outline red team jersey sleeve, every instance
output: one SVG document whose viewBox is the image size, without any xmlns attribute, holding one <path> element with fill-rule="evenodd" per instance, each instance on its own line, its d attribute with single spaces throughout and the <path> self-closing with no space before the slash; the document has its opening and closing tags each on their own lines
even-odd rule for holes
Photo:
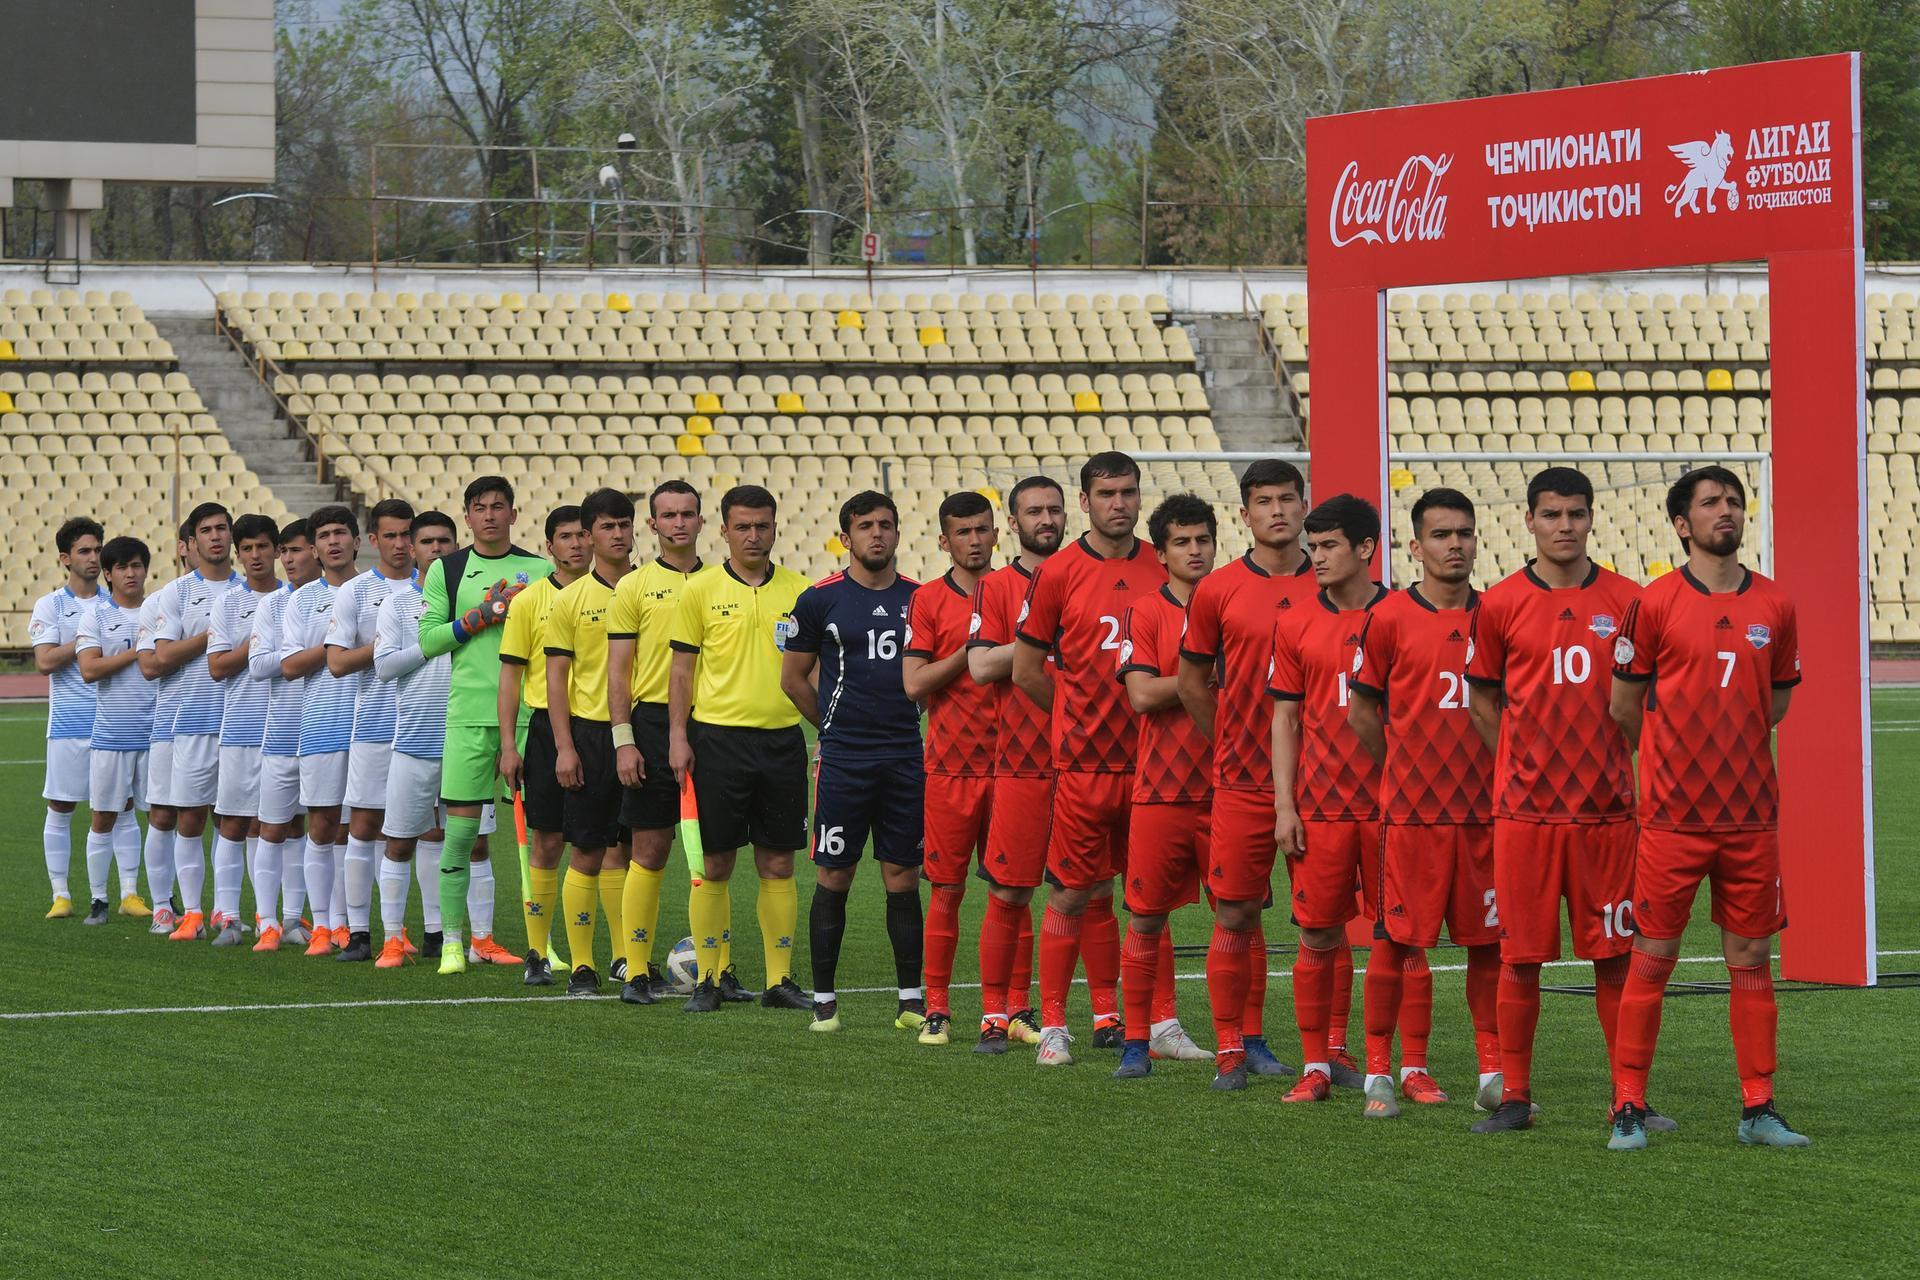
<svg viewBox="0 0 1920 1280">
<path fill-rule="evenodd" d="M 1295 780 L 1295 805 L 1301 817 L 1321 821 L 1362 821 L 1378 819 L 1379 769 L 1346 721 L 1350 682 L 1370 611 L 1390 594 L 1381 588 L 1365 610 L 1337 610 L 1322 592 L 1312 603 L 1290 610 L 1275 628 L 1269 693 L 1274 699 L 1300 702 L 1301 737 Z"/>
<path fill-rule="evenodd" d="M 1138 715 L 1138 758 L 1133 799 L 1137 804 L 1200 801 L 1210 798 L 1212 761 L 1209 743 L 1181 706 Z M 1156 677 L 1170 677 L 1177 673 L 1186 610 L 1165 588 L 1129 607 L 1123 622 L 1116 677 L 1123 689 L 1128 672 L 1137 672 Z"/>
<path fill-rule="evenodd" d="M 1483 825 L 1491 820 L 1490 786 L 1492 759 L 1472 725 L 1468 711 L 1466 672 L 1471 631 L 1480 596 L 1470 593 L 1466 609 L 1437 609 L 1414 588 L 1393 594 L 1373 609 L 1363 632 L 1359 667 L 1349 683 L 1352 690 L 1380 699 L 1389 710 L 1386 759 L 1381 782 L 1381 804 L 1385 820 L 1396 825 Z"/>
<path fill-rule="evenodd" d="M 1000 777 L 1050 777 L 1053 773 L 1049 718 L 1007 679 L 985 687 L 991 692 L 996 732 L 993 772 Z M 1031 575 L 1017 562 L 988 573 L 976 587 L 969 625 L 969 646 L 991 648 L 1014 643 L 1018 611 L 1024 602 Z"/>
<path fill-rule="evenodd" d="M 1801 678 L 1796 616 L 1792 604 L 1771 580 L 1751 571 L 1738 591 L 1712 594 L 1684 567 L 1655 581 L 1628 610 L 1613 652 L 1615 677 L 1648 684 L 1640 745 L 1640 820 L 1646 827 L 1684 832 L 1763 831 L 1777 826 L 1778 788 L 1772 749 L 1771 709 L 1774 691 L 1795 686 Z"/>
<path fill-rule="evenodd" d="M 964 670 L 956 678 L 931 694 L 927 701 L 927 728 L 923 759 L 926 773 L 980 778 L 991 774 L 996 750 L 996 690 L 991 686 L 977 685 Z M 949 657 L 967 645 L 973 613 L 973 597 L 956 586 L 950 573 L 920 587 L 911 598 L 905 654 L 936 662 Z"/>
<path fill-rule="evenodd" d="M 1248 554 L 1213 572 L 1196 585 L 1189 607 L 1182 657 L 1214 666 L 1215 694 L 1214 783 L 1219 789 L 1272 792 L 1273 781 L 1270 751 L 1272 704 L 1266 693 L 1275 622 L 1301 601 L 1311 599 L 1318 587 L 1308 565 L 1299 573 L 1273 576 L 1256 566 Z"/>
</svg>

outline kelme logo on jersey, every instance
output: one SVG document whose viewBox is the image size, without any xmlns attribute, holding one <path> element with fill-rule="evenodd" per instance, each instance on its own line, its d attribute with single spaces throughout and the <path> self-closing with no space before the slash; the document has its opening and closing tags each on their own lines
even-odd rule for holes
<svg viewBox="0 0 1920 1280">
<path fill-rule="evenodd" d="M 1597 614 L 1590 617 L 1589 630 L 1594 634 L 1604 640 L 1613 635 L 1618 628 L 1616 621 L 1611 615 L 1603 614 Z"/>
<path fill-rule="evenodd" d="M 1771 641 L 1771 635 L 1770 628 L 1763 624 L 1749 624 L 1746 635 L 1748 642 L 1757 650 L 1763 650 Z"/>
<path fill-rule="evenodd" d="M 787 615 L 776 620 L 773 627 L 773 638 L 777 648 L 784 652 L 788 642 L 797 632 L 797 625 L 791 616 Z"/>
</svg>

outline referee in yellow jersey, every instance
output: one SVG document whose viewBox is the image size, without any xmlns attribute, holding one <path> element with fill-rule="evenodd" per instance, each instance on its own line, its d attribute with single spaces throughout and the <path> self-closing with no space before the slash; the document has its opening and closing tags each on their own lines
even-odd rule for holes
<svg viewBox="0 0 1920 1280">
<path fill-rule="evenodd" d="M 752 843 L 759 880 L 758 913 L 767 967 L 763 1006 L 810 1011 L 810 1000 L 792 979 L 792 944 L 798 913 L 793 854 L 807 844 L 807 753 L 798 710 L 780 688 L 783 648 L 794 632 L 793 607 L 808 583 L 800 574 L 772 563 L 777 511 L 774 496 L 759 486 L 739 485 L 722 496 L 720 510 L 728 557 L 718 569 L 689 580 L 668 636 L 673 652 L 669 683 L 669 762 L 677 780 L 693 773 L 705 856 L 705 876 L 690 897 L 689 916 L 700 965 L 700 983 L 685 1007 L 688 1012 L 713 1012 L 719 1007 L 719 949 L 729 929 L 727 887 L 740 846 Z"/>
<path fill-rule="evenodd" d="M 555 746 L 555 769 L 563 800 L 562 833 L 572 848 L 571 863 L 561 891 L 572 971 L 566 994 L 586 997 L 599 993 L 599 979 L 592 963 L 596 896 L 608 919 L 613 952 L 620 957 L 624 935 L 622 910 L 627 858 L 626 834 L 619 821 L 621 794 L 615 771 L 614 746 L 607 714 L 607 616 L 617 584 L 631 571 L 634 507 L 630 498 L 616 489 L 602 488 L 588 495 L 581 505 L 582 522 L 588 530 L 593 560 L 591 569 L 559 594 L 547 622 L 544 649 L 549 719 Z"/>
<path fill-rule="evenodd" d="M 688 578 L 712 570 L 701 562 L 696 546 L 704 524 L 699 493 L 683 479 L 661 481 L 648 497 L 648 527 L 657 542 L 657 554 L 618 582 L 608 617 L 608 710 L 615 749 L 616 771 L 623 788 L 621 822 L 630 832 L 631 861 L 627 873 L 622 911 L 629 978 L 620 995 L 626 1003 L 653 1004 L 669 987 L 653 958 L 662 886 L 679 816 L 679 798 L 669 760 L 668 680 L 672 653 L 666 637 Z M 718 982 L 722 1001 L 751 1001 L 731 968 L 730 946 L 722 944 Z"/>
</svg>

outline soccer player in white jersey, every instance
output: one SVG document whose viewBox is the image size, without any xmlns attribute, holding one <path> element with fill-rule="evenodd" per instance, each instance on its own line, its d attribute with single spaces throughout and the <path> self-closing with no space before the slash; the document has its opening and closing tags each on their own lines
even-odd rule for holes
<svg viewBox="0 0 1920 1280">
<path fill-rule="evenodd" d="M 272 952 L 284 945 L 306 947 L 313 936 L 301 917 L 305 902 L 303 813 L 299 803 L 299 738 L 302 713 L 301 685 L 282 676 L 279 653 L 283 616 L 294 591 L 319 577 L 319 562 L 306 519 L 295 519 L 279 531 L 279 554 L 285 581 L 283 589 L 264 600 L 255 611 L 246 657 L 251 678 L 268 689 L 268 700 L 261 745 L 257 807 L 260 824 L 260 843 L 254 866 L 255 900 L 263 921 L 255 952 Z M 270 927 L 276 898 L 280 904 L 278 927 Z"/>
<path fill-rule="evenodd" d="M 386 598 L 412 581 L 412 527 L 415 511 L 404 499 L 386 499 L 373 506 L 368 530 L 375 546 L 376 565 L 340 587 L 324 641 L 327 669 L 334 677 L 354 682 L 354 715 L 344 799 L 348 812 L 347 850 L 338 865 L 344 876 L 348 936 L 336 959 L 353 963 L 373 959 L 370 937 L 371 905 L 376 862 L 385 856 L 381 828 L 387 801 L 389 764 L 395 719 L 395 690 L 392 683 L 375 678 L 373 660 L 377 613 Z"/>
<path fill-rule="evenodd" d="M 209 672 L 204 658 L 212 611 L 218 596 L 240 585 L 231 563 L 231 516 L 225 507 L 208 501 L 196 507 L 186 520 L 198 567 L 155 592 L 158 602 L 150 641 L 160 668 L 174 683 L 171 771 L 161 795 L 176 812 L 174 863 L 181 904 L 180 922 L 170 936 L 173 941 L 195 940 L 207 935 L 202 907 L 205 878 L 203 839 L 217 788 L 218 738 L 225 699 Z"/>
<path fill-rule="evenodd" d="M 244 861 L 259 832 L 260 760 L 270 686 L 251 675 L 249 657 L 255 615 L 263 603 L 284 591 L 276 572 L 279 529 L 267 515 L 248 514 L 233 523 L 234 555 L 243 578 L 243 589 L 228 590 L 216 604 L 207 639 L 206 663 L 210 676 L 221 685 L 224 701 L 219 738 L 219 766 L 214 809 L 218 826 L 213 862 L 213 895 L 214 947 L 237 946 L 243 939 L 240 911 Z M 259 930 L 278 932 L 277 903 L 262 896 L 257 867 L 253 870 Z"/>
<path fill-rule="evenodd" d="M 74 912 L 67 878 L 71 856 L 71 822 L 77 803 L 87 798 L 89 775 L 88 760 L 95 705 L 95 689 L 82 678 L 74 654 L 82 614 L 98 605 L 102 526 L 90 518 L 78 515 L 61 524 L 55 539 L 59 562 L 67 577 L 64 585 L 36 600 L 28 629 L 37 672 L 50 677 L 44 798 L 48 802 L 42 844 L 53 901 L 46 919 L 70 918 Z M 122 914 L 150 915 L 136 893 L 122 902 Z"/>
<path fill-rule="evenodd" d="M 86 925 L 107 924 L 106 890 L 108 865 L 117 859 L 123 899 L 137 892 L 140 847 L 137 839 L 123 841 L 118 832 L 120 817 L 146 806 L 146 775 L 155 692 L 139 670 L 136 645 L 149 553 L 143 541 L 119 536 L 99 549 L 107 592 L 80 617 L 74 650 L 80 677 L 95 689 L 96 702 L 90 741 L 88 798 L 91 813 L 87 852 L 90 900 Z"/>
<path fill-rule="evenodd" d="M 337 874 L 341 806 L 345 799 L 357 677 L 336 677 L 327 669 L 325 642 L 339 589 L 356 576 L 354 567 L 360 528 L 350 508 L 330 504 L 315 511 L 308 522 L 320 558 L 321 576 L 295 592 L 286 607 L 279 650 L 283 677 L 301 683 L 302 713 L 299 752 L 300 802 L 308 814 L 305 877 L 314 920 L 313 936 L 305 954 L 324 957 L 347 942 L 344 876 Z"/>
<path fill-rule="evenodd" d="M 150 744 L 146 766 L 146 792 L 148 800 L 148 829 L 144 847 L 150 893 L 155 905 L 149 932 L 168 937 L 180 923 L 174 909 L 176 810 L 167 794 L 172 772 L 172 735 L 178 683 L 177 673 L 167 673 L 154 647 L 162 587 L 144 595 L 139 614 L 138 667 L 153 687 L 154 703 Z M 180 575 L 191 573 L 198 566 L 189 524 L 183 521 L 175 541 L 174 562 Z"/>
</svg>

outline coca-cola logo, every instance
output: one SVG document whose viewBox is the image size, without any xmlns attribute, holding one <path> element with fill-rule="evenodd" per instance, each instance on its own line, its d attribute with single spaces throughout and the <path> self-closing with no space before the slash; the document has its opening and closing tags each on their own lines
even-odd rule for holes
<svg viewBox="0 0 1920 1280">
<path fill-rule="evenodd" d="M 1329 215 L 1329 234 L 1336 248 L 1358 241 L 1373 244 L 1439 240 L 1445 233 L 1447 197 L 1439 191 L 1441 181 L 1455 158 L 1450 154 L 1438 157 L 1411 155 L 1393 178 L 1362 179 L 1359 175 L 1359 161 L 1350 161 L 1342 171 L 1335 189 Z"/>
</svg>

